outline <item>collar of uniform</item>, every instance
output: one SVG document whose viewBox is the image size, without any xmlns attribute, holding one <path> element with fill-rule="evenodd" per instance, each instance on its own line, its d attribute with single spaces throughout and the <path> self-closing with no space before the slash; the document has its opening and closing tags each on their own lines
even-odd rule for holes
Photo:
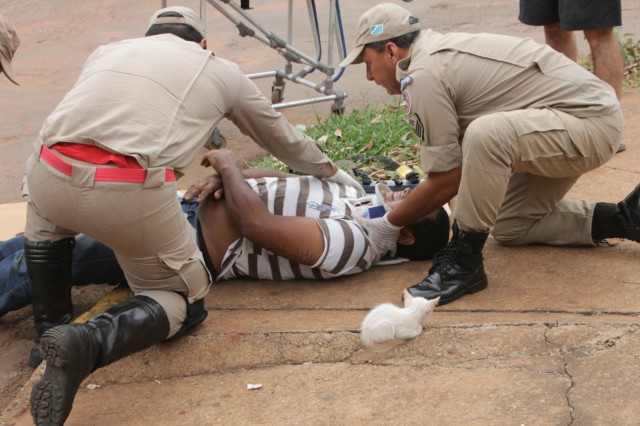
<svg viewBox="0 0 640 426">
<path fill-rule="evenodd" d="M 396 78 L 398 82 L 407 75 L 414 49 L 418 45 L 420 40 L 426 32 L 431 30 L 421 30 L 419 35 L 416 38 L 411 45 L 408 53 L 406 57 L 398 61 L 396 69 Z"/>
</svg>

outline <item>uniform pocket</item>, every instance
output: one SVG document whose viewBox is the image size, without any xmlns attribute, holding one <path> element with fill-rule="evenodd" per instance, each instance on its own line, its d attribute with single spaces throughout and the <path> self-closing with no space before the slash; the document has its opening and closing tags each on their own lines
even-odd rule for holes
<svg viewBox="0 0 640 426">
<path fill-rule="evenodd" d="M 201 256 L 197 257 L 191 257 L 184 259 L 179 259 L 177 256 L 165 253 L 159 253 L 158 256 L 164 266 L 174 271 L 181 279 L 188 289 L 188 297 L 190 302 L 204 297 L 208 291 L 212 281 L 211 276 L 205 265 Z"/>
<path fill-rule="evenodd" d="M 516 117 L 509 117 L 519 139 L 521 152 L 521 161 L 533 161 L 546 158 L 585 158 L 586 154 L 572 139 L 563 120 L 553 111 L 548 109 L 531 109 L 518 112 Z"/>
</svg>

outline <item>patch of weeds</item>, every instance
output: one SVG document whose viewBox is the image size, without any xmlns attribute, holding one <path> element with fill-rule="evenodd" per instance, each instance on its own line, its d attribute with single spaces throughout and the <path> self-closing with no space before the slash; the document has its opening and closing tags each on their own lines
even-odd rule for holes
<svg viewBox="0 0 640 426">
<path fill-rule="evenodd" d="M 622 47 L 624 64 L 624 86 L 627 88 L 636 87 L 640 86 L 640 41 L 635 41 L 631 38 L 632 34 L 625 34 L 623 37 L 619 32 L 615 32 Z"/>
<path fill-rule="evenodd" d="M 406 107 L 402 100 L 379 108 L 366 107 L 362 110 L 355 109 L 345 115 L 333 115 L 325 120 L 318 119 L 316 124 L 301 128 L 305 133 L 315 140 L 328 157 L 343 167 L 345 163 L 366 173 L 374 180 L 387 180 L 393 175 L 393 171 L 376 159 L 380 156 L 385 156 L 400 164 L 406 164 L 420 174 L 422 173 L 419 167 L 419 142 L 405 116 Z M 271 155 L 267 155 L 252 163 L 252 167 L 273 168 L 284 171 L 288 170 L 287 166 Z"/>
</svg>

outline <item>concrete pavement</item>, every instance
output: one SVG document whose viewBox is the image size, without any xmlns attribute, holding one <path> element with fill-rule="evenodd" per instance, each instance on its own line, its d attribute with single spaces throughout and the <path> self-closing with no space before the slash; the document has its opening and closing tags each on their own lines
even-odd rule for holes
<svg viewBox="0 0 640 426">
<path fill-rule="evenodd" d="M 68 425 L 308 424 L 595 425 L 635 425 L 640 419 L 637 396 L 640 391 L 640 332 L 640 251 L 636 243 L 594 249 L 533 247 L 512 249 L 489 242 L 486 253 L 490 285 L 486 290 L 437 309 L 418 338 L 365 351 L 359 343 L 358 325 L 370 307 L 385 301 L 398 303 L 402 288 L 420 279 L 428 266 L 428 261 L 378 268 L 358 276 L 326 282 L 271 282 L 237 281 L 217 285 L 205 301 L 211 316 L 191 335 L 173 344 L 160 344 L 96 372 L 86 380 L 76 399 Z M 29 424 L 28 416 L 18 416 L 17 424 Z M 263 385 L 259 390 L 246 390 L 249 384 Z"/>
</svg>

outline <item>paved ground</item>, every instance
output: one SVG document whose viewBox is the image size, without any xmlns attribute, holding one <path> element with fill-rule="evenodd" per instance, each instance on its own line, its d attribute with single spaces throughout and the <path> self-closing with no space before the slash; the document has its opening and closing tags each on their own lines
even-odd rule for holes
<svg viewBox="0 0 640 426">
<path fill-rule="evenodd" d="M 414 340 L 371 350 L 362 349 L 357 331 L 366 312 L 380 302 L 399 302 L 401 290 L 424 276 L 429 262 L 381 267 L 358 276 L 326 282 L 273 282 L 237 281 L 216 285 L 206 300 L 210 318 L 190 336 L 172 344 L 160 344 L 94 373 L 79 392 L 68 425 L 297 424 L 632 425 L 640 423 L 637 396 L 640 392 L 640 317 L 640 246 L 616 241 L 614 246 L 597 248 L 503 247 L 489 239 L 485 254 L 490 283 L 488 290 L 436 309 L 423 334 Z M 74 81 L 85 57 L 98 44 L 138 34 L 160 2 L 111 0 L 101 2 L 0 0 L 0 12 L 14 18 L 24 40 L 14 66 L 23 86 L 17 87 L 0 80 L 0 96 L 5 100 L 0 123 L 0 145 L 5 154 L 0 160 L 0 202 L 14 202 L 29 144 L 44 118 Z M 30 307 L 0 318 L 0 424 L 31 424 L 24 413 L 32 373 L 25 362 L 32 337 Z M 538 31 L 517 23 L 517 1 L 425 1 L 400 3 L 433 21 L 433 27 L 446 31 L 490 31 L 541 37 Z M 604 201 L 619 201 L 640 181 L 640 89 L 625 91 L 623 105 L 627 125 L 624 140 L 629 149 L 579 181 L 570 195 Z M 264 47 L 252 40 L 240 39 L 211 8 L 207 17 L 211 47 L 222 56 L 238 61 L 246 72 L 264 71 L 279 65 L 279 58 L 267 58 Z M 348 91 L 347 108 L 385 101 L 383 91 L 363 82 L 361 66 L 353 68 L 338 83 L 339 89 Z M 90 308 L 109 288 L 93 286 L 73 291 L 78 313 Z M 253 1 L 260 19 L 273 24 L 284 15 L 282 0 Z M 358 0 L 341 3 L 348 41 L 353 39 L 352 26 L 369 2 Z M 291 121 L 308 123 L 328 113 L 328 103 L 286 111 Z M 640 34 L 640 4 L 623 0 L 624 32 Z M 233 148 L 249 159 L 260 152 L 227 124 L 222 128 Z M 288 98 L 309 94 L 292 86 Z M 296 21 L 296 29 L 304 30 L 305 15 Z M 263 384 L 260 390 L 247 390 L 247 384 Z M 197 9 L 197 1 L 184 2 Z M 196 167 L 187 179 L 200 173 Z"/>
</svg>

